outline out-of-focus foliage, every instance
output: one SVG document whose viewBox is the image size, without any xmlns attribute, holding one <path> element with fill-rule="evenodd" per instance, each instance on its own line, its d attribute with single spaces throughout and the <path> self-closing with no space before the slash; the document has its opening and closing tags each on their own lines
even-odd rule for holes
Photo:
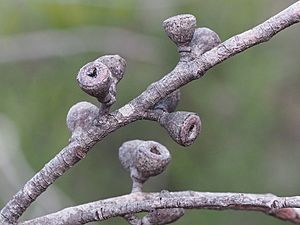
<svg viewBox="0 0 300 225">
<path fill-rule="evenodd" d="M 70 135 L 65 124 L 65 118 L 69 108 L 78 101 L 90 101 L 96 104 L 95 100 L 83 93 L 76 84 L 75 76 L 82 65 L 104 54 L 119 53 L 127 60 L 128 68 L 123 80 L 119 84 L 116 108 L 136 96 L 152 82 L 160 78 L 174 67 L 178 59 L 176 48 L 166 37 L 160 23 L 168 17 L 181 13 L 191 13 L 197 17 L 198 26 L 206 26 L 216 31 L 223 40 L 252 27 L 266 19 L 295 1 L 253 0 L 206 1 L 186 0 L 143 1 L 137 0 L 97 0 L 53 0 L 33 1 L 1 0 L 0 7 L 0 112 L 14 122 L 20 136 L 21 148 L 30 164 L 36 172 L 61 149 L 67 144 Z M 147 121 L 139 121 L 125 127 L 110 135 L 94 147 L 87 157 L 57 181 L 55 185 L 77 204 L 128 193 L 131 185 L 128 174 L 122 169 L 118 160 L 118 147 L 125 141 L 133 139 L 157 140 L 172 151 L 172 162 L 164 174 L 150 180 L 146 185 L 146 191 L 175 190 L 185 190 L 189 189 L 203 191 L 272 193 L 283 196 L 299 195 L 300 182 L 296 175 L 300 168 L 300 101 L 300 69 L 299 65 L 300 51 L 300 29 L 297 25 L 282 32 L 269 42 L 249 50 L 217 66 L 207 73 L 205 77 L 190 84 L 182 89 L 182 99 L 177 109 L 198 112 L 204 124 L 202 134 L 195 144 L 187 148 L 177 145 L 158 124 Z M 257 213 L 225 211 L 221 212 L 201 210 L 189 211 L 177 224 L 286 224 L 270 217 Z M 0 204 L 4 204 L 19 187 L 12 187 L 9 196 L 1 196 Z M 100 224 L 127 224 L 121 219 L 114 219 Z M 43 213 L 60 209 L 44 209 Z M 22 184 L 30 177 L 23 177 Z M 59 207 L 69 206 L 66 202 Z M 28 212 L 23 218 L 31 217 Z"/>
</svg>

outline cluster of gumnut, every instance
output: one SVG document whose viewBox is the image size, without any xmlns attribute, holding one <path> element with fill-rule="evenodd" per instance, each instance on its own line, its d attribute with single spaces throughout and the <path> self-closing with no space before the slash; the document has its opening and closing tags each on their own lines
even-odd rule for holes
<svg viewBox="0 0 300 225">
<path fill-rule="evenodd" d="M 68 113 L 67 122 L 69 128 L 72 133 L 79 130 L 87 130 L 95 120 L 101 120 L 102 116 L 107 115 L 111 106 L 116 100 L 116 87 L 118 83 L 123 77 L 126 65 L 126 61 L 118 55 L 106 55 L 84 65 L 80 70 L 77 76 L 77 80 L 80 87 L 83 91 L 92 96 L 96 97 L 101 104 L 99 108 L 91 103 L 85 102 L 81 102 L 72 107 Z M 147 181 L 149 177 L 158 175 L 164 171 L 170 161 L 171 157 L 169 152 L 166 147 L 156 142 L 152 141 L 133 140 L 123 143 L 119 150 L 119 158 L 123 167 L 129 171 L 132 182 L 132 192 L 142 192 L 143 184 Z M 168 36 L 177 45 L 181 63 L 193 60 L 219 44 L 220 40 L 217 34 L 208 28 L 196 28 L 196 18 L 192 15 L 186 14 L 169 18 L 163 22 L 163 26 Z M 180 111 L 174 111 L 179 100 L 180 96 L 179 90 L 176 90 L 161 100 L 145 112 L 144 118 L 154 120 L 160 123 L 161 126 L 165 128 L 174 141 L 183 146 L 187 146 L 192 144 L 200 133 L 201 127 L 201 121 L 199 116 L 195 113 Z M 132 222 L 132 224 L 165 224 L 173 222 L 182 216 L 184 212 L 183 209 L 159 209 L 150 212 L 137 223 Z M 131 215 L 127 215 L 128 222 L 130 222 Z"/>
</svg>

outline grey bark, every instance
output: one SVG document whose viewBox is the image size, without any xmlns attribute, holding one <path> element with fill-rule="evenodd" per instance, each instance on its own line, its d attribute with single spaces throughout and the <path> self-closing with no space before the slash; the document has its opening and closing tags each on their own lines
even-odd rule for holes
<svg viewBox="0 0 300 225">
<path fill-rule="evenodd" d="M 136 192 L 131 194 L 109 199 L 89 203 L 73 207 L 67 208 L 55 213 L 18 224 L 21 225 L 70 225 L 83 224 L 94 221 L 102 221 L 113 217 L 142 212 L 150 212 L 154 209 L 177 208 L 193 209 L 236 210 L 259 211 L 275 217 L 295 223 L 300 225 L 300 216 L 294 208 L 300 208 L 300 197 L 279 197 L 269 194 L 256 194 L 234 193 L 218 193 L 200 192 L 187 191 L 183 192 L 171 192 L 165 197 L 159 193 L 146 193 Z M 138 224 L 136 217 L 133 224 Z"/>
<path fill-rule="evenodd" d="M 227 40 L 202 54 L 200 54 L 201 50 L 191 51 L 190 35 L 188 39 L 180 39 L 186 42 L 178 44 L 181 60 L 173 70 L 158 81 L 150 85 L 149 88 L 127 104 L 119 109 L 109 114 L 105 114 L 95 121 L 89 118 L 81 118 L 85 126 L 73 129 L 72 136 L 69 144 L 63 149 L 50 161 L 31 179 L 27 182 L 24 186 L 3 208 L 0 213 L 0 224 L 11 224 L 16 223 L 19 218 L 36 198 L 41 194 L 58 178 L 83 158 L 96 143 L 100 141 L 110 133 L 130 123 L 140 119 L 146 118 L 148 110 L 153 108 L 158 102 L 176 90 L 190 82 L 203 76 L 207 70 L 229 58 L 243 51 L 260 43 L 265 42 L 282 30 L 300 21 L 300 0 L 263 23 L 245 32 L 235 36 Z M 172 208 L 176 207 L 189 208 L 203 208 L 223 209 L 231 208 L 263 211 L 267 209 L 291 207 L 300 207 L 298 197 L 284 199 L 257 195 L 246 195 L 246 198 L 235 198 L 243 195 L 241 194 L 232 194 L 234 198 L 226 195 L 213 194 L 209 194 L 210 198 L 190 192 L 187 198 L 184 192 L 173 195 L 175 200 L 166 202 L 150 196 L 157 196 L 154 194 L 142 194 L 150 200 L 142 198 L 141 202 L 129 202 L 135 199 L 138 195 L 128 195 L 133 199 L 127 201 L 129 205 L 123 205 L 118 209 L 118 204 L 113 207 L 103 201 L 88 204 L 75 208 L 64 209 L 67 214 L 62 213 L 62 221 L 85 221 L 102 220 L 114 216 L 127 214 L 132 212 L 143 211 L 149 211 L 150 209 L 163 207 Z M 193 17 L 187 16 L 187 21 L 181 24 L 185 30 L 194 29 Z M 80 115 L 81 107 L 73 107 L 73 114 L 70 114 L 67 120 L 73 122 L 78 116 L 77 109 Z M 275 200 L 279 202 L 279 207 L 271 207 Z M 54 219 L 58 214 L 48 217 L 48 224 L 51 224 L 49 218 Z M 165 23 L 166 32 L 169 29 L 167 24 L 173 23 Z M 212 198 L 217 202 L 211 202 Z M 249 201 L 254 198 L 255 201 Z M 71 224 L 67 222 L 63 224 Z"/>
</svg>

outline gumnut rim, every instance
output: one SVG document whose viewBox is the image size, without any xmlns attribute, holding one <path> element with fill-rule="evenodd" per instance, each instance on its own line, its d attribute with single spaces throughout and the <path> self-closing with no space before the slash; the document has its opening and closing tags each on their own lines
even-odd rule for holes
<svg viewBox="0 0 300 225">
<path fill-rule="evenodd" d="M 191 114 L 193 115 L 188 116 L 182 125 L 180 132 L 180 138 L 179 140 L 181 145 L 188 146 L 194 143 L 198 136 L 201 131 L 201 121 L 199 116 L 195 114 Z"/>
<path fill-rule="evenodd" d="M 100 62 L 94 61 L 88 63 L 81 68 L 77 76 L 77 81 L 81 89 L 88 94 L 94 97 L 95 97 L 101 102 L 102 99 L 106 97 L 106 96 L 109 92 L 109 88 L 111 84 L 111 75 L 112 75 L 108 67 L 104 64 Z"/>
<path fill-rule="evenodd" d="M 161 116 L 160 120 L 159 118 L 159 123 L 165 128 L 174 141 L 183 146 L 188 146 L 194 143 L 194 142 L 198 136 L 201 130 L 201 121 L 199 116 L 195 113 L 180 111 L 179 111 L 171 113 L 167 113 Z"/>
</svg>

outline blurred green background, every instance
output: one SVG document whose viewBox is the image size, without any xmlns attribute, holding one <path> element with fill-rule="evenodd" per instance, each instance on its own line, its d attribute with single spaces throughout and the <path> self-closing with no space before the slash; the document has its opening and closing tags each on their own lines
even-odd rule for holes
<svg viewBox="0 0 300 225">
<path fill-rule="evenodd" d="M 0 204 L 2 205 L 37 171 L 66 145 L 70 136 L 65 124 L 65 119 L 69 108 L 78 101 L 88 101 L 98 104 L 78 88 L 75 78 L 81 66 L 103 54 L 119 54 L 127 60 L 128 66 L 124 79 L 119 83 L 117 100 L 114 109 L 123 105 L 143 91 L 152 82 L 159 79 L 176 65 L 178 57 L 175 47 L 165 34 L 161 25 L 163 20 L 176 14 L 191 13 L 197 17 L 198 26 L 206 26 L 216 31 L 223 40 L 254 26 L 296 1 L 262 0 L 214 0 L 210 1 L 180 0 L 149 1 L 145 0 L 50 0 L 36 1 L 0 0 L 0 150 L 2 156 L 0 162 Z M 53 212 L 65 207 L 128 193 L 131 185 L 127 172 L 123 170 L 118 160 L 118 148 L 125 141 L 133 139 L 155 140 L 167 146 L 172 154 L 172 161 L 165 173 L 150 180 L 146 185 L 145 191 L 158 191 L 165 189 L 172 191 L 183 190 L 234 192 L 272 193 L 282 196 L 299 195 L 300 181 L 296 175 L 300 168 L 300 101 L 300 74 L 299 70 L 300 48 L 300 26 L 296 25 L 280 33 L 269 42 L 249 50 L 217 66 L 208 72 L 205 77 L 182 88 L 182 98 L 177 109 L 198 112 L 203 122 L 203 130 L 195 144 L 187 148 L 177 145 L 158 124 L 147 121 L 138 121 L 115 132 L 96 145 L 86 158 L 60 178 L 25 214 L 22 219 Z M 277 225 L 286 223 L 260 213 L 229 211 L 190 210 L 177 224 L 228 224 L 232 225 L 273 224 Z M 127 224 L 123 219 L 115 218 L 100 224 Z"/>
</svg>

